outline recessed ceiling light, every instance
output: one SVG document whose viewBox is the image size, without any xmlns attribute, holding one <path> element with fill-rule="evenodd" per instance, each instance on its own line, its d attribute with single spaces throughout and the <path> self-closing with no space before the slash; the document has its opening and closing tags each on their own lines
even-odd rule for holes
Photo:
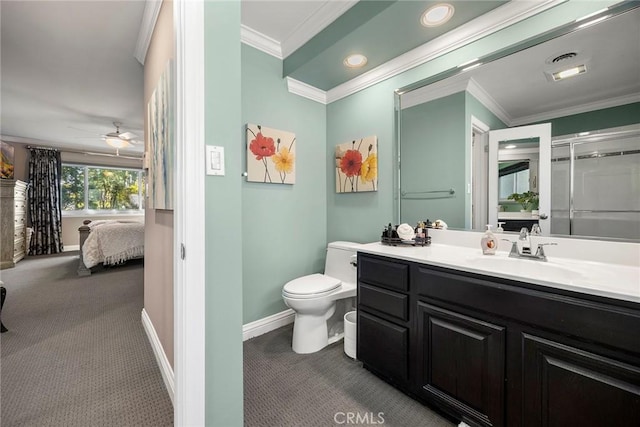
<svg viewBox="0 0 640 427">
<path fill-rule="evenodd" d="M 354 55 L 349 55 L 343 62 L 345 66 L 352 68 L 356 68 L 364 66 L 367 62 L 367 57 L 361 54 L 352 54 Z"/>
<path fill-rule="evenodd" d="M 508 149 L 513 149 L 517 147 L 516 145 L 512 144 L 506 146 L 503 148 Z"/>
<path fill-rule="evenodd" d="M 585 65 L 578 65 L 552 74 L 553 80 L 557 81 L 571 77 L 587 72 Z"/>
<path fill-rule="evenodd" d="M 426 27 L 432 27 L 437 26 L 443 24 L 449 20 L 453 15 L 455 10 L 453 6 L 449 4 L 445 3 L 440 3 L 442 4 L 437 4 L 427 9 L 423 14 L 421 18 L 421 24 Z"/>
</svg>

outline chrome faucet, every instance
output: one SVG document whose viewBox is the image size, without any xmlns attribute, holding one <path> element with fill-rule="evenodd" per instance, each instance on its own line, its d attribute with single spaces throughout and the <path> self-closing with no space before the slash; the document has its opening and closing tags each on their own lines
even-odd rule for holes
<svg viewBox="0 0 640 427">
<path fill-rule="evenodd" d="M 523 227 L 520 232 L 519 237 L 517 241 L 512 241 L 508 239 L 501 239 L 512 243 L 512 247 L 509 254 L 509 257 L 530 259 L 542 261 L 548 261 L 544 250 L 544 246 L 557 245 L 557 243 L 538 243 L 535 254 L 532 253 L 530 235 L 529 230 L 525 227 Z M 541 234 L 539 225 L 534 225 L 531 232 L 535 235 Z M 518 242 L 521 242 L 522 250 L 519 246 Z"/>
</svg>

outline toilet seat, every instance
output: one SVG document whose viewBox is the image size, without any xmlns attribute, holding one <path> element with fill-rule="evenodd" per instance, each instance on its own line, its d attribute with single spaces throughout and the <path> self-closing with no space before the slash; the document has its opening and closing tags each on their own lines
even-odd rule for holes
<svg viewBox="0 0 640 427">
<path fill-rule="evenodd" d="M 341 281 L 335 278 L 317 273 L 295 279 L 285 284 L 282 294 L 286 297 L 300 299 L 308 299 L 321 297 L 331 294 L 341 286 Z"/>
</svg>

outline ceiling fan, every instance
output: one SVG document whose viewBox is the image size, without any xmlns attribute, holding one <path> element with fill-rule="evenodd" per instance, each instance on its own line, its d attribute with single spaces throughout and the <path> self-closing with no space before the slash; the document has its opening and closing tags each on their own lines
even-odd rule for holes
<svg viewBox="0 0 640 427">
<path fill-rule="evenodd" d="M 121 123 L 117 122 L 113 122 L 113 124 L 116 128 L 115 132 L 110 132 L 102 136 L 107 144 L 117 149 L 123 148 L 132 145 L 137 145 L 143 141 L 136 140 L 137 135 L 131 132 L 126 132 L 122 133 L 120 130 Z"/>
</svg>

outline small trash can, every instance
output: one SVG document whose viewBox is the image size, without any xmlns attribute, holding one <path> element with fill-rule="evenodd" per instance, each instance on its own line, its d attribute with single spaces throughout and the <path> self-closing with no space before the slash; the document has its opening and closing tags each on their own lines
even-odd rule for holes
<svg viewBox="0 0 640 427">
<path fill-rule="evenodd" d="M 345 314 L 344 319 L 344 351 L 346 355 L 354 359 L 358 356 L 356 355 L 357 341 L 357 311 L 350 311 Z"/>
</svg>

